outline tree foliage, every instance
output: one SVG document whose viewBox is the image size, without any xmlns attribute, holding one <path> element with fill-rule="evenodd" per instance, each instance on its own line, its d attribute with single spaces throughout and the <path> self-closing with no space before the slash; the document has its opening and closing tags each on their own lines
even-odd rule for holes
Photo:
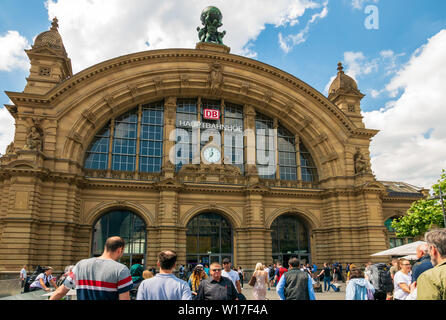
<svg viewBox="0 0 446 320">
<path fill-rule="evenodd" d="M 437 199 L 422 199 L 413 203 L 406 215 L 398 219 L 396 219 L 391 223 L 391 227 L 395 230 L 397 237 L 413 237 L 421 235 L 430 230 L 433 226 L 444 227 L 443 210 L 440 201 Z M 443 169 L 440 180 L 435 184 L 432 187 L 433 198 L 439 197 L 439 187 L 440 185 L 443 195 L 443 199 L 446 200 L 446 171 Z"/>
</svg>

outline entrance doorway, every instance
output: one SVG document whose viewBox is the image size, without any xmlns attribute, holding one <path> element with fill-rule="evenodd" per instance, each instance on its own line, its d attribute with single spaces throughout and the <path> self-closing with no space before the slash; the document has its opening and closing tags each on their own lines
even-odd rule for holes
<svg viewBox="0 0 446 320">
<path fill-rule="evenodd" d="M 214 262 L 218 262 L 221 263 L 224 258 L 229 258 L 232 262 L 233 254 L 233 246 L 232 237 L 233 239 L 232 227 L 228 221 L 219 214 L 210 212 L 212 213 L 203 213 L 193 218 L 187 225 L 187 238 L 186 261 L 187 266 L 191 269 L 198 264 L 209 265 Z"/>
<path fill-rule="evenodd" d="M 272 257 L 274 262 L 280 261 L 285 268 L 288 268 L 288 261 L 293 257 L 298 258 L 301 264 L 311 263 L 311 259 L 309 235 L 308 229 L 305 224 L 297 215 L 291 214 L 286 214 L 278 217 L 271 225 L 272 249 Z"/>
<path fill-rule="evenodd" d="M 130 211 L 124 210 L 115 210 L 106 214 L 99 219 L 94 226 L 93 230 L 92 245 L 92 256 L 95 257 L 102 255 L 107 238 L 114 236 L 119 236 L 125 240 L 124 256 L 119 261 L 130 268 L 134 263 L 139 263 L 145 266 L 146 262 L 146 248 L 147 238 L 145 222 L 137 215 Z"/>
</svg>

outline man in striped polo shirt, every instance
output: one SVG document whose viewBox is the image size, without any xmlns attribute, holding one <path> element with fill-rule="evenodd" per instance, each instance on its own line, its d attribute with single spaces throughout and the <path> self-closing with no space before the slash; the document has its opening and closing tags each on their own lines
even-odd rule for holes
<svg viewBox="0 0 446 320">
<path fill-rule="evenodd" d="M 67 294 L 70 289 L 76 289 L 77 299 L 80 300 L 130 300 L 129 293 L 133 286 L 133 284 L 129 269 L 121 263 L 117 262 L 122 256 L 124 252 L 125 242 L 121 237 L 112 237 L 107 239 L 103 255 L 97 258 L 84 259 L 77 263 L 72 272 L 66 279 L 64 283 L 55 292 L 49 300 L 59 300 Z"/>
</svg>

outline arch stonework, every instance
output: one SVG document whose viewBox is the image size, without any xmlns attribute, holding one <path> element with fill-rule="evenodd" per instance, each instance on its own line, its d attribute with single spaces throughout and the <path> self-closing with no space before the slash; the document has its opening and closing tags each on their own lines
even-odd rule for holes
<svg viewBox="0 0 446 320">
<path fill-rule="evenodd" d="M 207 205 L 202 205 L 188 210 L 185 214 L 180 217 L 179 224 L 182 228 L 187 228 L 188 223 L 194 218 L 199 215 L 203 213 L 212 212 L 217 213 L 229 221 L 233 229 L 240 228 L 242 224 L 242 221 L 240 215 L 232 209 L 216 205 L 210 204 L 205 204 Z"/>
<path fill-rule="evenodd" d="M 310 230 L 316 229 L 320 227 L 320 222 L 319 218 L 312 213 L 307 210 L 303 210 L 295 207 L 286 207 L 282 208 L 279 208 L 267 217 L 265 224 L 266 228 L 271 228 L 272 223 L 279 217 L 285 214 L 294 214 L 306 222 Z"/>
<path fill-rule="evenodd" d="M 386 191 L 370 172 L 355 173 L 355 155 L 359 153 L 366 161 L 370 160 L 369 143 L 377 131 L 366 129 L 353 117 L 306 83 L 283 71 L 258 61 L 214 50 L 206 46 L 200 49 L 172 49 L 140 52 L 104 61 L 66 79 L 46 93 L 6 92 L 14 105 L 6 106 L 16 120 L 14 145 L 0 161 L 0 189 L 4 211 L 0 215 L 0 272 L 17 270 L 16 261 L 26 261 L 30 264 L 52 265 L 62 270 L 68 260 L 73 263 L 89 256 L 92 226 L 100 216 L 113 209 L 129 209 L 146 221 L 148 232 L 147 265 L 155 265 L 157 251 L 164 249 L 176 249 L 180 256 L 179 263 L 185 263 L 187 223 L 198 214 L 211 211 L 219 213 L 231 223 L 234 230 L 234 263 L 249 266 L 259 261 L 270 263 L 271 245 L 270 227 L 274 219 L 285 213 L 295 213 L 307 221 L 312 232 L 311 238 L 312 256 L 316 263 L 334 259 L 345 262 L 366 263 L 371 253 L 385 249 L 383 207 L 393 200 L 385 197 Z M 229 168 L 217 167 L 226 177 L 216 175 L 215 170 L 201 166 L 199 179 L 179 174 L 164 162 L 162 172 L 141 177 L 129 172 L 90 172 L 84 168 L 85 154 L 94 137 L 110 120 L 142 104 L 163 100 L 169 105 L 171 117 L 175 99 L 186 97 L 216 99 L 238 104 L 275 119 L 303 142 L 313 158 L 320 180 L 308 185 L 300 181 L 262 180 L 248 172 L 243 176 L 237 176 Z M 44 134 L 42 152 L 24 150 L 30 125 L 37 125 Z M 51 250 L 51 256 L 36 255 L 36 243 L 63 248 L 66 243 L 74 244 L 68 250 Z M 220 82 L 212 81 L 211 70 L 218 70 Z M 166 115 L 164 126 L 175 127 Z M 401 208 L 407 199 L 398 204 Z"/>
<path fill-rule="evenodd" d="M 149 210 L 142 205 L 126 201 L 105 201 L 100 203 L 85 215 L 85 224 L 89 225 L 93 225 L 104 215 L 111 211 L 116 210 L 128 210 L 139 216 L 143 220 L 147 227 L 152 227 L 155 223 L 153 215 Z"/>
</svg>

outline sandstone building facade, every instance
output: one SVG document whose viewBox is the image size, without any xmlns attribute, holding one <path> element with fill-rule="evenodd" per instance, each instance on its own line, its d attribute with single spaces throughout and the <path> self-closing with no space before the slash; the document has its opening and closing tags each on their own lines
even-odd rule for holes
<svg viewBox="0 0 446 320">
<path fill-rule="evenodd" d="M 157 253 L 163 249 L 175 249 L 182 264 L 217 261 L 229 256 L 235 264 L 250 269 L 259 261 L 269 263 L 277 259 L 286 261 L 292 256 L 320 264 L 326 261 L 366 263 L 372 253 L 388 248 L 391 237 L 385 226 L 386 220 L 403 214 L 414 200 L 421 198 L 426 191 L 404 184 L 377 181 L 371 171 L 369 145 L 378 131 L 365 128 L 361 115 L 360 101 L 363 97 L 354 80 L 345 74 L 341 65 L 327 97 L 294 76 L 263 63 L 229 53 L 229 48 L 222 45 L 199 43 L 195 49 L 172 49 L 140 52 L 105 61 L 74 75 L 55 20 L 50 30 L 39 35 L 31 49 L 26 51 L 32 65 L 24 92 L 6 92 L 14 104 L 5 106 L 16 120 L 15 138 L 0 161 L 0 273 L 17 272 L 21 265 L 49 265 L 58 270 L 81 259 L 101 254 L 105 237 L 118 234 L 126 238 L 127 246 L 122 262 L 130 264 L 141 258 L 146 266 L 155 266 Z M 217 162 L 205 161 L 202 150 L 212 143 L 222 155 Z M 172 138 L 172 132 L 178 131 L 198 134 L 199 148 L 194 151 L 192 140 Z M 266 136 L 273 143 L 263 145 L 256 135 L 258 129 L 277 129 L 277 136 Z M 263 152 L 274 164 L 274 172 L 261 171 L 265 164 L 258 160 Z M 221 135 L 219 140 L 204 136 L 207 128 L 214 128 Z M 218 110 L 218 119 L 205 119 L 204 109 Z M 231 135 L 238 130 L 242 133 L 241 144 L 229 142 L 239 139 Z M 194 130 L 193 124 L 199 122 L 201 127 Z"/>
</svg>

